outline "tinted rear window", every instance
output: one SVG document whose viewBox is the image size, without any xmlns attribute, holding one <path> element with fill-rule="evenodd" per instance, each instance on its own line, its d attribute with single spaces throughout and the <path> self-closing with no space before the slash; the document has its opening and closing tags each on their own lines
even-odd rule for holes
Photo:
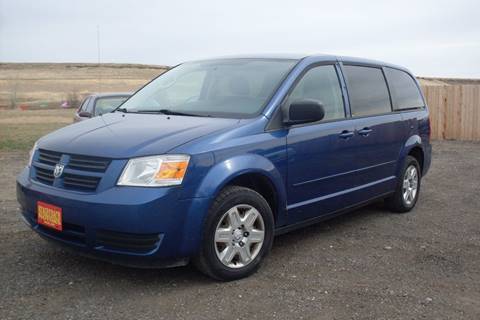
<svg viewBox="0 0 480 320">
<path fill-rule="evenodd" d="M 395 69 L 389 68 L 385 68 L 385 73 L 390 87 L 392 98 L 393 106 L 395 110 L 409 109 L 414 108 L 419 108 L 424 106 L 423 100 L 419 90 L 413 78 L 407 73 L 403 71 Z"/>
<path fill-rule="evenodd" d="M 391 111 L 390 99 L 388 90 L 382 70 L 380 68 L 357 66 L 346 66 L 344 67 L 352 113 L 352 116 L 363 116 L 387 113 Z"/>
</svg>

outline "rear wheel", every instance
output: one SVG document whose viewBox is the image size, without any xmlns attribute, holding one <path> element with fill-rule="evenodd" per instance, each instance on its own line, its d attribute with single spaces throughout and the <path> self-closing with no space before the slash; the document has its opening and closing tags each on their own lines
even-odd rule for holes
<svg viewBox="0 0 480 320">
<path fill-rule="evenodd" d="M 216 279 L 228 281 L 245 277 L 255 272 L 260 265 L 261 261 L 268 253 L 272 247 L 274 225 L 272 212 L 266 200 L 259 194 L 253 190 L 237 186 L 229 186 L 224 189 L 215 200 L 206 219 L 202 247 L 200 253 L 194 260 L 197 267 L 206 274 Z"/>
<path fill-rule="evenodd" d="M 399 213 L 404 213 L 413 209 L 417 201 L 418 200 L 421 182 L 421 173 L 418 161 L 413 156 L 407 156 L 405 162 L 400 179 L 399 179 L 395 193 L 390 197 L 386 199 L 386 203 L 390 210 Z"/>
</svg>

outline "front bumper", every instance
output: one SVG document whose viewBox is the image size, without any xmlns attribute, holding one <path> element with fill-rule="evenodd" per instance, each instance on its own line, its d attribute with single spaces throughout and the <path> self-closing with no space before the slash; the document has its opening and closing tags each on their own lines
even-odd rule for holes
<svg viewBox="0 0 480 320">
<path fill-rule="evenodd" d="M 85 255 L 119 264 L 143 267 L 153 267 L 183 264 L 198 251 L 201 239 L 203 219 L 210 202 L 208 198 L 180 199 L 180 187 L 164 188 L 115 187 L 95 193 L 88 193 L 66 190 L 42 184 L 30 179 L 27 168 L 17 177 L 17 199 L 21 206 L 21 213 L 27 224 L 42 237 L 64 245 Z M 38 200 L 62 208 L 63 231 L 57 231 L 38 224 L 36 214 Z"/>
</svg>

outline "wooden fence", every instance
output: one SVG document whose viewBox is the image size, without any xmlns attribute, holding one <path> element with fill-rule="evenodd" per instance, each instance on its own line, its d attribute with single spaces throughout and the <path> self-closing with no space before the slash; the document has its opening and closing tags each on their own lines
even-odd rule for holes
<svg viewBox="0 0 480 320">
<path fill-rule="evenodd" d="M 432 132 L 431 138 L 441 140 L 445 139 L 475 141 L 480 141 L 480 85 L 450 85 L 446 86 L 421 86 L 426 98 L 430 111 L 430 116 Z"/>
</svg>

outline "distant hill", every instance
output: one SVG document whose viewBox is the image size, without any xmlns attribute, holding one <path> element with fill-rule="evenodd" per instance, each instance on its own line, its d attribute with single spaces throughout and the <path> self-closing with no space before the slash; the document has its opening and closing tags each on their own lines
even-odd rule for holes
<svg viewBox="0 0 480 320">
<path fill-rule="evenodd" d="M 85 95 L 95 92 L 115 92 L 134 91 L 155 77 L 167 70 L 168 66 L 132 64 L 113 64 L 109 63 L 101 64 L 71 63 L 0 63 L 0 109 L 19 108 L 55 108 L 60 106 L 64 101 L 68 101 L 71 107 L 77 107 Z M 418 77 L 423 86 L 430 86 L 464 84 L 480 84 L 480 80 Z"/>
</svg>

